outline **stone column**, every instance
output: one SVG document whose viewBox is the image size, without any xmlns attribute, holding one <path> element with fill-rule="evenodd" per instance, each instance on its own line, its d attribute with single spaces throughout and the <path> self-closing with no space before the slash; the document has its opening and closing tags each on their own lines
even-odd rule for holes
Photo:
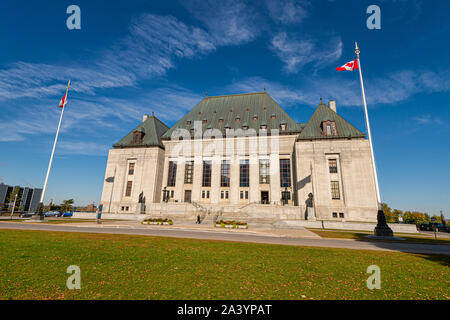
<svg viewBox="0 0 450 320">
<path fill-rule="evenodd" d="M 281 198 L 280 177 L 280 169 L 279 164 L 280 160 L 279 155 L 278 153 L 271 153 L 270 156 L 270 199 L 271 203 L 277 204 L 281 204 Z"/>
<path fill-rule="evenodd" d="M 183 193 L 184 183 L 185 163 L 185 159 L 181 157 L 180 156 L 177 160 L 177 166 L 176 179 L 174 196 L 174 200 L 178 200 L 179 203 L 184 201 L 184 197 Z"/>
<path fill-rule="evenodd" d="M 239 202 L 239 160 L 237 156 L 234 156 L 230 158 L 230 200 L 232 204 L 238 204 Z"/>
<path fill-rule="evenodd" d="M 195 202 L 199 202 L 201 199 L 202 179 L 203 160 L 201 156 L 195 156 L 194 161 L 193 183 L 192 186 L 192 201 Z"/>
</svg>

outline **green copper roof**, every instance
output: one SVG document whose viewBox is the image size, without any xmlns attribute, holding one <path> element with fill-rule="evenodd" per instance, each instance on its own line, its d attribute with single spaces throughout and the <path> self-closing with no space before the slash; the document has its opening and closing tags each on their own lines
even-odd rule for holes
<svg viewBox="0 0 450 320">
<path fill-rule="evenodd" d="M 261 124 L 265 124 L 269 133 L 271 129 L 280 129 L 280 123 L 286 123 L 286 133 L 299 133 L 304 125 L 296 123 L 266 92 L 253 93 L 206 97 L 202 100 L 190 111 L 169 130 L 162 136 L 162 139 L 169 139 L 175 129 L 182 128 L 188 130 L 194 128 L 194 121 L 201 121 L 203 133 L 209 127 L 223 132 L 227 125 L 232 129 L 242 129 L 243 126 L 248 126 L 248 129 L 254 129 L 259 132 Z"/>
<path fill-rule="evenodd" d="M 165 148 L 161 141 L 161 136 L 169 129 L 166 125 L 153 115 L 151 115 L 143 122 L 133 130 L 117 143 L 112 146 L 115 148 L 138 147 L 150 147 L 155 146 Z M 136 132 L 139 132 L 143 134 L 142 142 L 138 144 L 133 143 L 133 137 Z"/>
<path fill-rule="evenodd" d="M 326 139 L 341 138 L 361 138 L 366 136 L 331 109 L 328 106 L 321 102 L 308 122 L 296 140 Z M 337 135 L 329 136 L 323 134 L 321 126 L 323 122 L 328 120 L 334 121 L 337 133 Z"/>
</svg>

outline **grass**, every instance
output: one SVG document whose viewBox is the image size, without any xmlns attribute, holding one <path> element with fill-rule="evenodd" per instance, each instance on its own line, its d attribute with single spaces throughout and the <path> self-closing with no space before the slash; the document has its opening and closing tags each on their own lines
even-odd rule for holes
<svg viewBox="0 0 450 320">
<path fill-rule="evenodd" d="M 450 256 L 398 253 L 392 252 L 287 246 L 124 235 L 7 230 L 0 230 L 0 299 L 449 299 Z M 378 265 L 381 269 L 381 290 L 369 290 L 366 286 L 367 275 L 366 270 L 369 265 Z M 69 276 L 65 271 L 70 264 L 81 267 L 81 290 L 70 290 L 66 288 L 66 281 Z"/>
<path fill-rule="evenodd" d="M 379 240 L 371 238 L 367 238 L 366 236 L 374 233 L 372 232 L 339 231 L 333 230 L 322 230 L 309 228 L 307 229 L 311 231 L 324 238 L 349 239 L 359 240 L 366 241 L 380 241 L 389 242 L 389 240 Z M 437 244 L 445 244 L 450 245 L 450 238 L 439 238 L 439 233 L 436 241 L 433 234 L 433 237 L 427 235 L 423 235 L 401 234 L 395 233 L 394 236 L 406 239 L 400 242 L 404 243 L 414 243 Z M 391 240 L 394 242 L 399 242 L 398 240 Z"/>
</svg>

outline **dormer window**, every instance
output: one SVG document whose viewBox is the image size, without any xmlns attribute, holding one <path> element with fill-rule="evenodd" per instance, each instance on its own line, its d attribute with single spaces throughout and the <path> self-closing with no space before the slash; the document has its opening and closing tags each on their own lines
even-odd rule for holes
<svg viewBox="0 0 450 320">
<path fill-rule="evenodd" d="M 258 116 L 256 115 L 257 114 L 253 115 L 253 120 L 256 121 L 258 120 Z"/>
<path fill-rule="evenodd" d="M 330 120 L 326 120 L 328 121 L 323 121 L 321 125 L 322 133 L 325 136 L 337 136 L 337 131 L 335 126 L 335 122 Z"/>
<path fill-rule="evenodd" d="M 248 130 L 248 125 L 244 124 L 242 127 L 242 128 L 244 131 Z"/>
<path fill-rule="evenodd" d="M 195 134 L 195 130 L 196 129 L 192 128 L 190 130 L 191 135 L 193 136 Z"/>
<path fill-rule="evenodd" d="M 267 129 L 267 125 L 265 124 L 261 124 L 260 129 L 265 130 Z"/>
<path fill-rule="evenodd" d="M 191 120 L 187 120 L 186 123 L 186 125 L 189 125 L 187 126 L 191 125 Z"/>
<path fill-rule="evenodd" d="M 281 123 L 280 125 L 280 129 L 281 131 L 285 131 L 286 129 L 286 123 Z"/>
<path fill-rule="evenodd" d="M 273 120 L 276 119 L 276 115 L 273 113 L 271 116 L 272 121 Z"/>
<path fill-rule="evenodd" d="M 240 122 L 240 116 L 236 116 L 235 120 L 236 122 Z"/>
<path fill-rule="evenodd" d="M 223 118 L 219 118 L 219 122 L 218 120 L 219 124 L 223 123 Z"/>
<path fill-rule="evenodd" d="M 135 131 L 132 138 L 132 144 L 141 144 L 143 139 L 144 133 L 141 131 Z"/>
<path fill-rule="evenodd" d="M 207 119 L 203 119 L 202 122 L 202 124 L 206 124 L 207 123 Z"/>
</svg>

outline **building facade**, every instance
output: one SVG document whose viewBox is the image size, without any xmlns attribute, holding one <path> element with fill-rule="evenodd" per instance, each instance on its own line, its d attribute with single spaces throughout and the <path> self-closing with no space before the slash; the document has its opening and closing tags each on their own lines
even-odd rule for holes
<svg viewBox="0 0 450 320">
<path fill-rule="evenodd" d="M 321 102 L 307 123 L 297 123 L 265 92 L 255 93 L 206 97 L 173 126 L 169 128 L 156 117 L 144 115 L 143 122 L 112 147 L 109 153 L 102 196 L 103 212 L 112 213 L 148 214 L 154 216 L 164 216 L 182 220 L 193 220 L 200 214 L 202 218 L 221 219 L 236 219 L 256 222 L 290 220 L 376 221 L 377 207 L 376 193 L 369 144 L 366 136 L 336 113 L 336 102 L 330 101 L 328 105 Z"/>
<path fill-rule="evenodd" d="M 10 195 L 16 187 L 19 187 L 18 198 L 20 200 L 16 205 L 16 207 L 20 207 L 22 212 L 35 212 L 39 203 L 40 197 L 43 189 L 30 188 L 28 187 L 12 186 L 4 184 L 0 184 L 0 212 L 8 211 L 9 207 L 8 198 L 9 200 Z"/>
</svg>

